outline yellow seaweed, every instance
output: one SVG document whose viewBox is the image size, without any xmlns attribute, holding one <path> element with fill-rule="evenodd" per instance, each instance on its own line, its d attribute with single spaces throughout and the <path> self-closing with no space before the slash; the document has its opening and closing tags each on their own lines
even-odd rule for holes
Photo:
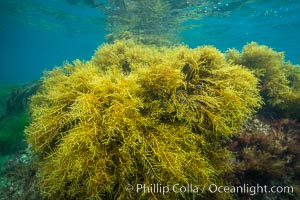
<svg viewBox="0 0 300 200">
<path fill-rule="evenodd" d="M 260 45 L 255 42 L 251 42 L 243 47 L 242 53 L 234 49 L 229 49 L 226 55 L 228 62 L 242 65 L 254 71 L 254 73 L 260 80 L 260 93 L 266 104 L 264 107 L 264 112 L 268 115 L 275 112 L 277 117 L 288 117 L 300 120 L 299 114 L 300 102 L 300 67 L 285 61 L 284 54 L 283 52 L 278 52 L 264 45 Z"/>
<path fill-rule="evenodd" d="M 261 101 L 257 87 L 258 81 L 250 71 L 242 66 L 230 64 L 221 52 L 210 45 L 193 49 L 183 46 L 168 48 L 161 48 L 139 45 L 124 40 L 100 46 L 92 59 L 86 62 L 76 61 L 72 64 L 67 63 L 60 67 L 46 73 L 42 80 L 43 84 L 38 93 L 31 98 L 32 124 L 26 128 L 27 139 L 35 152 L 40 154 L 40 163 L 39 174 L 40 188 L 44 196 L 49 199 L 131 199 L 190 198 L 194 195 L 206 195 L 200 193 L 162 194 L 127 192 L 124 188 L 129 184 L 152 184 L 173 185 L 177 183 L 181 185 L 192 184 L 200 188 L 209 183 L 223 183 L 222 175 L 231 169 L 229 162 L 230 154 L 223 145 L 255 111 L 260 106 Z"/>
</svg>

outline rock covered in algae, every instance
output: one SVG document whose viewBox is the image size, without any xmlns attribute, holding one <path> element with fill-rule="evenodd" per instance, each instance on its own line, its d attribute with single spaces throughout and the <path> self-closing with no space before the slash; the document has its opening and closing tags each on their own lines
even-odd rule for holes
<svg viewBox="0 0 300 200">
<path fill-rule="evenodd" d="M 150 185 L 157 183 L 166 186 L 191 184 L 199 188 L 210 183 L 223 184 L 222 175 L 230 170 L 229 160 L 230 154 L 223 145 L 252 114 L 262 104 L 257 87 L 257 80 L 249 70 L 241 66 L 228 63 L 221 52 L 211 46 L 204 46 L 193 49 L 183 46 L 168 48 L 161 48 L 140 45 L 127 41 L 118 41 L 113 44 L 107 44 L 100 46 L 90 61 L 84 62 L 77 60 L 72 64 L 68 63 L 45 73 L 40 90 L 31 99 L 32 124 L 26 129 L 27 139 L 34 151 L 40 155 L 39 182 L 41 191 L 47 199 L 133 199 L 186 198 L 199 195 L 206 195 L 206 192 L 190 193 L 177 193 L 171 192 L 164 194 L 136 191 L 136 184 Z M 128 184 L 132 185 L 134 190 L 128 193 L 125 189 Z"/>
<path fill-rule="evenodd" d="M 246 183 L 252 186 L 261 185 L 272 186 L 283 185 L 287 188 L 285 192 L 279 193 L 271 193 L 265 192 L 252 195 L 248 193 L 236 193 L 236 199 L 246 200 L 254 198 L 257 199 L 286 199 L 293 200 L 300 199 L 300 153 L 300 123 L 293 120 L 286 119 L 274 120 L 261 120 L 257 119 L 250 120 L 243 127 L 240 134 L 235 137 L 229 144 L 229 149 L 234 152 L 235 152 L 232 164 L 234 171 L 229 175 L 234 177 L 228 177 L 234 185 L 241 185 Z"/>
</svg>

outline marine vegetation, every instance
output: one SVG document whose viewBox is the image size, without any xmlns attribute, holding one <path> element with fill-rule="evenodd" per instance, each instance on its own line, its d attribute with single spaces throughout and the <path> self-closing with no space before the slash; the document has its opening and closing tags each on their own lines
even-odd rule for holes
<svg viewBox="0 0 300 200">
<path fill-rule="evenodd" d="M 264 99 L 265 105 L 263 108 L 262 113 L 267 116 L 268 115 L 276 116 L 280 118 L 292 118 L 300 120 L 300 67 L 297 65 L 293 65 L 289 62 L 285 61 L 283 52 L 277 52 L 270 48 L 264 45 L 259 45 L 255 42 L 251 42 L 243 47 L 242 53 L 234 49 L 227 50 L 227 60 L 233 63 L 242 65 L 254 71 L 255 74 L 260 80 L 261 95 Z"/>
<path fill-rule="evenodd" d="M 232 169 L 229 162 L 230 153 L 224 145 L 252 115 L 262 102 L 257 87 L 258 81 L 250 71 L 244 67 L 226 62 L 224 55 L 212 46 L 204 46 L 193 49 L 183 46 L 168 48 L 161 48 L 137 44 L 131 41 L 121 41 L 100 46 L 90 61 L 84 62 L 78 60 L 63 65 L 45 73 L 39 90 L 31 99 L 30 108 L 33 122 L 26 128 L 27 140 L 32 149 L 39 157 L 39 165 L 38 174 L 40 189 L 44 197 L 49 199 L 185 199 L 211 195 L 207 192 L 183 193 L 168 193 L 164 195 L 150 192 L 136 192 L 137 183 L 149 185 L 157 183 L 164 185 L 173 185 L 177 183 L 181 185 L 191 184 L 199 189 L 209 183 L 223 184 L 227 182 L 222 177 Z M 130 184 L 134 190 L 128 193 L 125 189 Z M 215 198 L 221 198 L 221 194 L 215 194 Z"/>
<path fill-rule="evenodd" d="M 26 147 L 25 137 L 24 133 L 24 129 L 29 123 L 30 119 L 28 111 L 29 103 L 28 98 L 35 93 L 40 83 L 39 81 L 34 83 L 20 86 L 8 86 L 1 88 L 0 93 L 1 104 L 0 107 L 0 169 L 3 162 L 7 156 L 23 151 Z"/>
<path fill-rule="evenodd" d="M 0 118 L 0 157 L 15 153 L 21 150 L 24 150 L 26 146 L 25 140 L 24 129 L 29 123 L 29 117 L 28 113 L 24 112 L 21 112 L 4 117 Z"/>
<path fill-rule="evenodd" d="M 7 97 L 10 96 L 11 92 L 11 90 L 16 86 L 5 85 L 1 85 L 0 88 L 0 116 L 4 116 L 6 111 L 5 106 L 7 102 Z"/>
<path fill-rule="evenodd" d="M 35 82 L 15 87 L 11 89 L 10 90 L 10 94 L 8 94 L 2 97 L 3 98 L 5 99 L 5 102 L 3 102 L 3 113 L 1 113 L 0 119 L 6 117 L 10 115 L 21 113 L 27 110 L 28 109 L 29 99 L 38 89 L 41 84 L 40 80 Z"/>
<path fill-rule="evenodd" d="M 276 120 L 261 120 L 255 119 L 248 122 L 242 130 L 240 134 L 235 137 L 229 144 L 229 149 L 234 152 L 233 172 L 232 182 L 237 185 L 248 184 L 251 186 L 257 184 L 271 186 L 293 186 L 293 192 L 285 193 L 261 193 L 254 195 L 255 199 L 300 199 L 300 172 L 300 124 L 295 121 L 286 119 Z M 252 196 L 248 194 L 238 194 L 238 199 L 248 199 Z"/>
</svg>

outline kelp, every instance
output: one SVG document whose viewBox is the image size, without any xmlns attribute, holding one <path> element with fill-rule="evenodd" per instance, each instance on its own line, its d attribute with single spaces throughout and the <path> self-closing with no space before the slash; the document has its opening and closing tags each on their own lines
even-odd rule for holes
<svg viewBox="0 0 300 200">
<path fill-rule="evenodd" d="M 293 118 L 299 120 L 300 106 L 300 67 L 285 61 L 284 52 L 278 52 L 264 45 L 259 45 L 255 42 L 251 42 L 243 47 L 241 53 L 234 49 L 229 49 L 227 52 L 226 57 L 229 62 L 242 65 L 254 71 L 256 77 L 260 79 L 260 93 L 264 100 L 265 104 L 262 110 L 261 115 L 279 118 Z"/>
<path fill-rule="evenodd" d="M 29 102 L 29 98 L 34 94 L 35 94 L 41 84 L 40 80 L 35 82 L 19 86 L 12 88 L 10 93 L 6 98 L 5 96 L 6 99 L 4 103 L 4 111 L 0 119 L 7 117 L 9 115 L 19 113 L 26 111 L 27 108 L 28 110 Z"/>
<path fill-rule="evenodd" d="M 100 46 L 90 61 L 84 62 L 77 60 L 72 64 L 68 63 L 47 72 L 42 79 L 42 85 L 37 94 L 32 96 L 30 107 L 33 122 L 26 128 L 27 140 L 34 152 L 40 156 L 40 165 L 38 174 L 40 189 L 46 199 L 132 199 L 191 198 L 204 196 L 209 193 L 178 193 L 158 194 L 132 191 L 127 193 L 126 188 L 129 184 L 135 188 L 138 183 L 149 185 L 156 183 L 164 185 L 173 185 L 177 183 L 181 185 L 191 184 L 200 188 L 209 183 L 221 184 L 227 182 L 221 177 L 232 169 L 229 162 L 230 152 L 225 148 L 225 144 L 251 116 L 262 102 L 257 87 L 258 81 L 249 70 L 241 66 L 227 63 L 223 54 L 212 46 L 205 46 L 193 49 L 183 46 L 164 48 L 139 45 L 131 41 L 122 40 Z M 216 194 L 222 196 L 227 194 Z"/>
</svg>

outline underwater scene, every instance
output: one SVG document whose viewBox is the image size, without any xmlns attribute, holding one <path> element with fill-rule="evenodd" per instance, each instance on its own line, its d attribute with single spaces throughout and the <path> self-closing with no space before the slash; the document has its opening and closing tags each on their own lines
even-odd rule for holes
<svg viewBox="0 0 300 200">
<path fill-rule="evenodd" d="M 300 0 L 71 0 L 0 0 L 1 74 L 0 79 L 0 200 L 158 200 L 162 199 L 197 200 L 296 200 L 300 198 Z"/>
</svg>

